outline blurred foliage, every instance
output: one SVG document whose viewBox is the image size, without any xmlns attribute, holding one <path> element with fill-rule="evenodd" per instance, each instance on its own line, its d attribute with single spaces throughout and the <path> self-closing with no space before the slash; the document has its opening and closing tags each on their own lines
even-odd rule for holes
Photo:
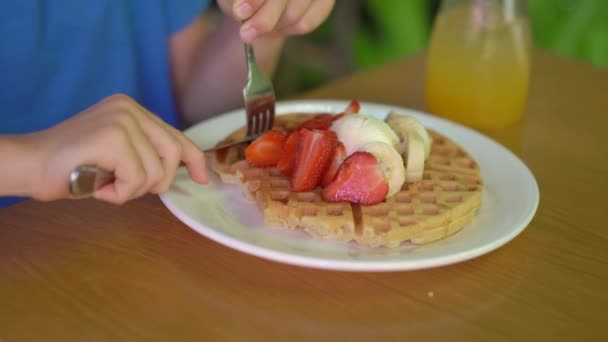
<svg viewBox="0 0 608 342">
<path fill-rule="evenodd" d="M 535 46 L 552 51 L 557 54 L 578 58 L 602 66 L 608 66 L 608 0 L 529 0 L 528 5 Z M 424 47 L 428 40 L 434 16 L 438 7 L 439 1 L 414 0 L 365 0 L 362 7 L 362 15 L 372 18 L 363 22 L 356 32 L 352 50 L 359 67 L 382 63 L 397 57 L 402 57 Z"/>
<path fill-rule="evenodd" d="M 353 52 L 356 64 L 359 68 L 371 66 L 404 56 L 421 49 L 426 45 L 429 37 L 431 25 L 431 19 L 429 14 L 430 4 L 427 0 L 385 0 L 381 1 L 363 1 L 361 9 L 362 19 L 353 39 Z"/>
<path fill-rule="evenodd" d="M 608 67 L 608 1 L 604 0 L 530 0 L 529 5 L 529 12 L 532 26 L 534 42 L 537 47 L 547 49 L 557 54 L 578 58 L 599 65 Z"/>
<path fill-rule="evenodd" d="M 433 20 L 439 6 L 440 0 L 337 0 L 335 9 L 325 23 L 312 34 L 297 38 L 291 46 L 291 56 L 281 66 L 279 71 L 290 76 L 278 80 L 278 86 L 284 88 L 284 95 L 306 90 L 356 70 L 375 66 L 412 54 L 425 48 L 431 33 Z M 528 4 L 534 45 L 563 56 L 573 57 L 600 66 L 608 67 L 608 0 L 529 0 Z M 307 46 L 300 50 L 298 46 Z"/>
</svg>

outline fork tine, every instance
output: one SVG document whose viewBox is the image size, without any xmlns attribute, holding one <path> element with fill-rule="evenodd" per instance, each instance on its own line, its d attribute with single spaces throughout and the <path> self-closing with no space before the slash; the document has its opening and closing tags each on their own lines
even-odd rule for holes
<svg viewBox="0 0 608 342">
<path fill-rule="evenodd" d="M 263 129 L 263 115 L 260 115 L 262 114 L 258 112 L 258 113 L 256 116 L 257 122 L 256 129 L 255 133 L 261 133 Z"/>
<path fill-rule="evenodd" d="M 254 126 L 253 119 L 253 114 L 249 111 L 248 107 L 246 111 L 247 123 L 247 136 L 248 136 L 252 135 Z"/>
<path fill-rule="evenodd" d="M 274 125 L 274 116 L 275 118 L 274 108 L 272 108 L 269 112 L 270 119 L 269 122 L 269 129 L 272 129 Z"/>
<path fill-rule="evenodd" d="M 274 91 L 271 80 L 262 73 L 258 68 L 256 64 L 253 48 L 249 44 L 245 44 L 245 51 L 248 68 L 248 79 L 243 91 L 246 109 L 248 117 L 247 126 L 248 135 L 257 135 L 272 129 L 274 122 L 274 114 L 276 97 Z"/>
<path fill-rule="evenodd" d="M 265 122 L 266 120 L 264 112 L 260 112 L 259 115 L 260 120 L 260 124 L 258 128 L 259 129 L 258 132 L 260 132 L 260 133 L 265 131 Z"/>
<path fill-rule="evenodd" d="M 264 126 L 265 130 L 270 130 L 272 128 L 270 123 L 271 119 L 270 114 L 270 110 L 266 110 L 264 113 L 265 120 L 265 124 Z"/>
<path fill-rule="evenodd" d="M 265 132 L 267 129 L 266 130 L 267 120 L 266 114 L 265 112 L 261 112 L 259 115 L 261 118 L 258 132 L 261 133 L 261 132 Z"/>
</svg>

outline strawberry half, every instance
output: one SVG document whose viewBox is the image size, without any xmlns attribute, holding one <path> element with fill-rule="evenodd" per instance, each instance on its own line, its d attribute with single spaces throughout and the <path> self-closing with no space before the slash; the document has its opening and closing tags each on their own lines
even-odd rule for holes
<svg viewBox="0 0 608 342">
<path fill-rule="evenodd" d="M 377 160 L 371 153 L 365 152 L 355 152 L 346 159 L 340 167 L 333 181 L 324 189 L 323 194 L 324 199 L 330 202 L 348 202 L 369 205 L 382 202 L 385 198 L 389 190 L 388 185 L 380 168 Z"/>
<path fill-rule="evenodd" d="M 285 176 L 292 176 L 295 166 L 295 157 L 297 149 L 298 137 L 298 131 L 292 131 L 287 137 L 283 147 L 281 156 L 276 165 L 278 170 Z"/>
<path fill-rule="evenodd" d="M 296 129 L 297 130 L 304 128 L 311 130 L 316 130 L 314 129 L 322 130 L 327 129 L 331 126 L 331 121 L 325 118 L 313 118 L 305 121 L 300 124 Z"/>
<path fill-rule="evenodd" d="M 337 142 L 337 138 L 334 132 L 329 130 L 312 130 L 304 128 L 297 131 L 298 138 L 295 162 L 295 168 L 291 180 L 292 190 L 298 192 L 309 191 L 315 188 L 319 183 L 329 164 Z"/>
<path fill-rule="evenodd" d="M 330 164 L 323 176 L 321 183 L 323 187 L 327 186 L 335 177 L 338 170 L 341 165 L 346 158 L 346 151 L 344 146 L 342 142 L 338 142 L 333 154 Z"/>
<path fill-rule="evenodd" d="M 245 156 L 247 161 L 254 167 L 267 167 L 276 165 L 281 156 L 286 137 L 285 133 L 277 130 L 270 130 L 253 141 L 245 150 Z"/>
</svg>

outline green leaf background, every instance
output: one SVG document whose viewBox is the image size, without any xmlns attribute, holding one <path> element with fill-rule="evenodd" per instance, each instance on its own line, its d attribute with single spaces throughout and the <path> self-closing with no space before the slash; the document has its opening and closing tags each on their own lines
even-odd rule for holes
<svg viewBox="0 0 608 342">
<path fill-rule="evenodd" d="M 440 2 L 436 0 L 336 0 L 336 7 L 326 22 L 312 34 L 300 37 L 291 41 L 284 59 L 277 73 L 277 87 L 283 95 L 304 91 L 346 74 L 392 61 L 420 51 L 426 47 L 432 28 L 433 20 Z M 528 7 L 533 37 L 534 46 L 562 56 L 573 58 L 590 63 L 602 68 L 608 68 L 608 0 L 528 0 Z"/>
</svg>

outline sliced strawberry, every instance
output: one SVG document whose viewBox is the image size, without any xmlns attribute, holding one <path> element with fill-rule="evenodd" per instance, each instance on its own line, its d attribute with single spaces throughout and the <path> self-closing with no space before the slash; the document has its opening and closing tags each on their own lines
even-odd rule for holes
<svg viewBox="0 0 608 342">
<path fill-rule="evenodd" d="M 356 100 L 352 100 L 349 104 L 345 110 L 345 111 L 333 116 L 331 122 L 335 121 L 341 118 L 346 115 L 351 114 L 358 113 L 360 110 L 360 103 Z"/>
<path fill-rule="evenodd" d="M 297 130 L 304 128 L 311 130 L 319 129 L 320 130 L 328 129 L 331 125 L 331 121 L 324 119 L 317 118 L 313 118 L 305 121 L 300 124 L 296 129 Z"/>
<path fill-rule="evenodd" d="M 283 175 L 287 176 L 291 176 L 295 167 L 295 157 L 297 149 L 298 135 L 298 131 L 292 131 L 287 137 L 283 148 L 281 156 L 276 165 L 278 169 Z"/>
<path fill-rule="evenodd" d="M 312 118 L 317 119 L 318 119 L 322 121 L 331 121 L 334 117 L 335 115 L 331 113 L 319 113 Z"/>
<path fill-rule="evenodd" d="M 296 154 L 295 167 L 291 181 L 292 190 L 298 192 L 309 191 L 315 188 L 319 183 L 329 164 L 337 142 L 337 138 L 334 132 L 329 130 L 311 130 L 304 128 L 298 131 L 298 140 Z"/>
<path fill-rule="evenodd" d="M 340 113 L 334 116 L 333 120 L 332 121 L 332 122 L 337 120 L 341 118 L 347 114 L 345 112 L 341 112 L 343 113 Z"/>
<path fill-rule="evenodd" d="M 321 183 L 323 187 L 327 186 L 334 178 L 339 168 L 342 163 L 346 158 L 346 151 L 344 146 L 342 142 L 338 142 L 333 154 L 330 164 L 323 176 Z"/>
<path fill-rule="evenodd" d="M 345 111 L 345 113 L 349 114 L 354 113 L 358 113 L 360 110 L 360 103 L 356 100 L 351 100 L 350 104 L 347 107 Z"/>
<path fill-rule="evenodd" d="M 355 152 L 346 159 L 340 167 L 333 181 L 324 189 L 323 194 L 324 199 L 331 202 L 348 202 L 369 205 L 378 203 L 384 200 L 388 192 L 388 185 L 379 166 L 376 158 L 371 154 L 367 152 Z"/>
<path fill-rule="evenodd" d="M 252 166 L 259 167 L 275 166 L 281 156 L 286 137 L 285 133 L 277 130 L 271 130 L 254 140 L 245 150 L 245 156 L 247 160 Z"/>
</svg>

